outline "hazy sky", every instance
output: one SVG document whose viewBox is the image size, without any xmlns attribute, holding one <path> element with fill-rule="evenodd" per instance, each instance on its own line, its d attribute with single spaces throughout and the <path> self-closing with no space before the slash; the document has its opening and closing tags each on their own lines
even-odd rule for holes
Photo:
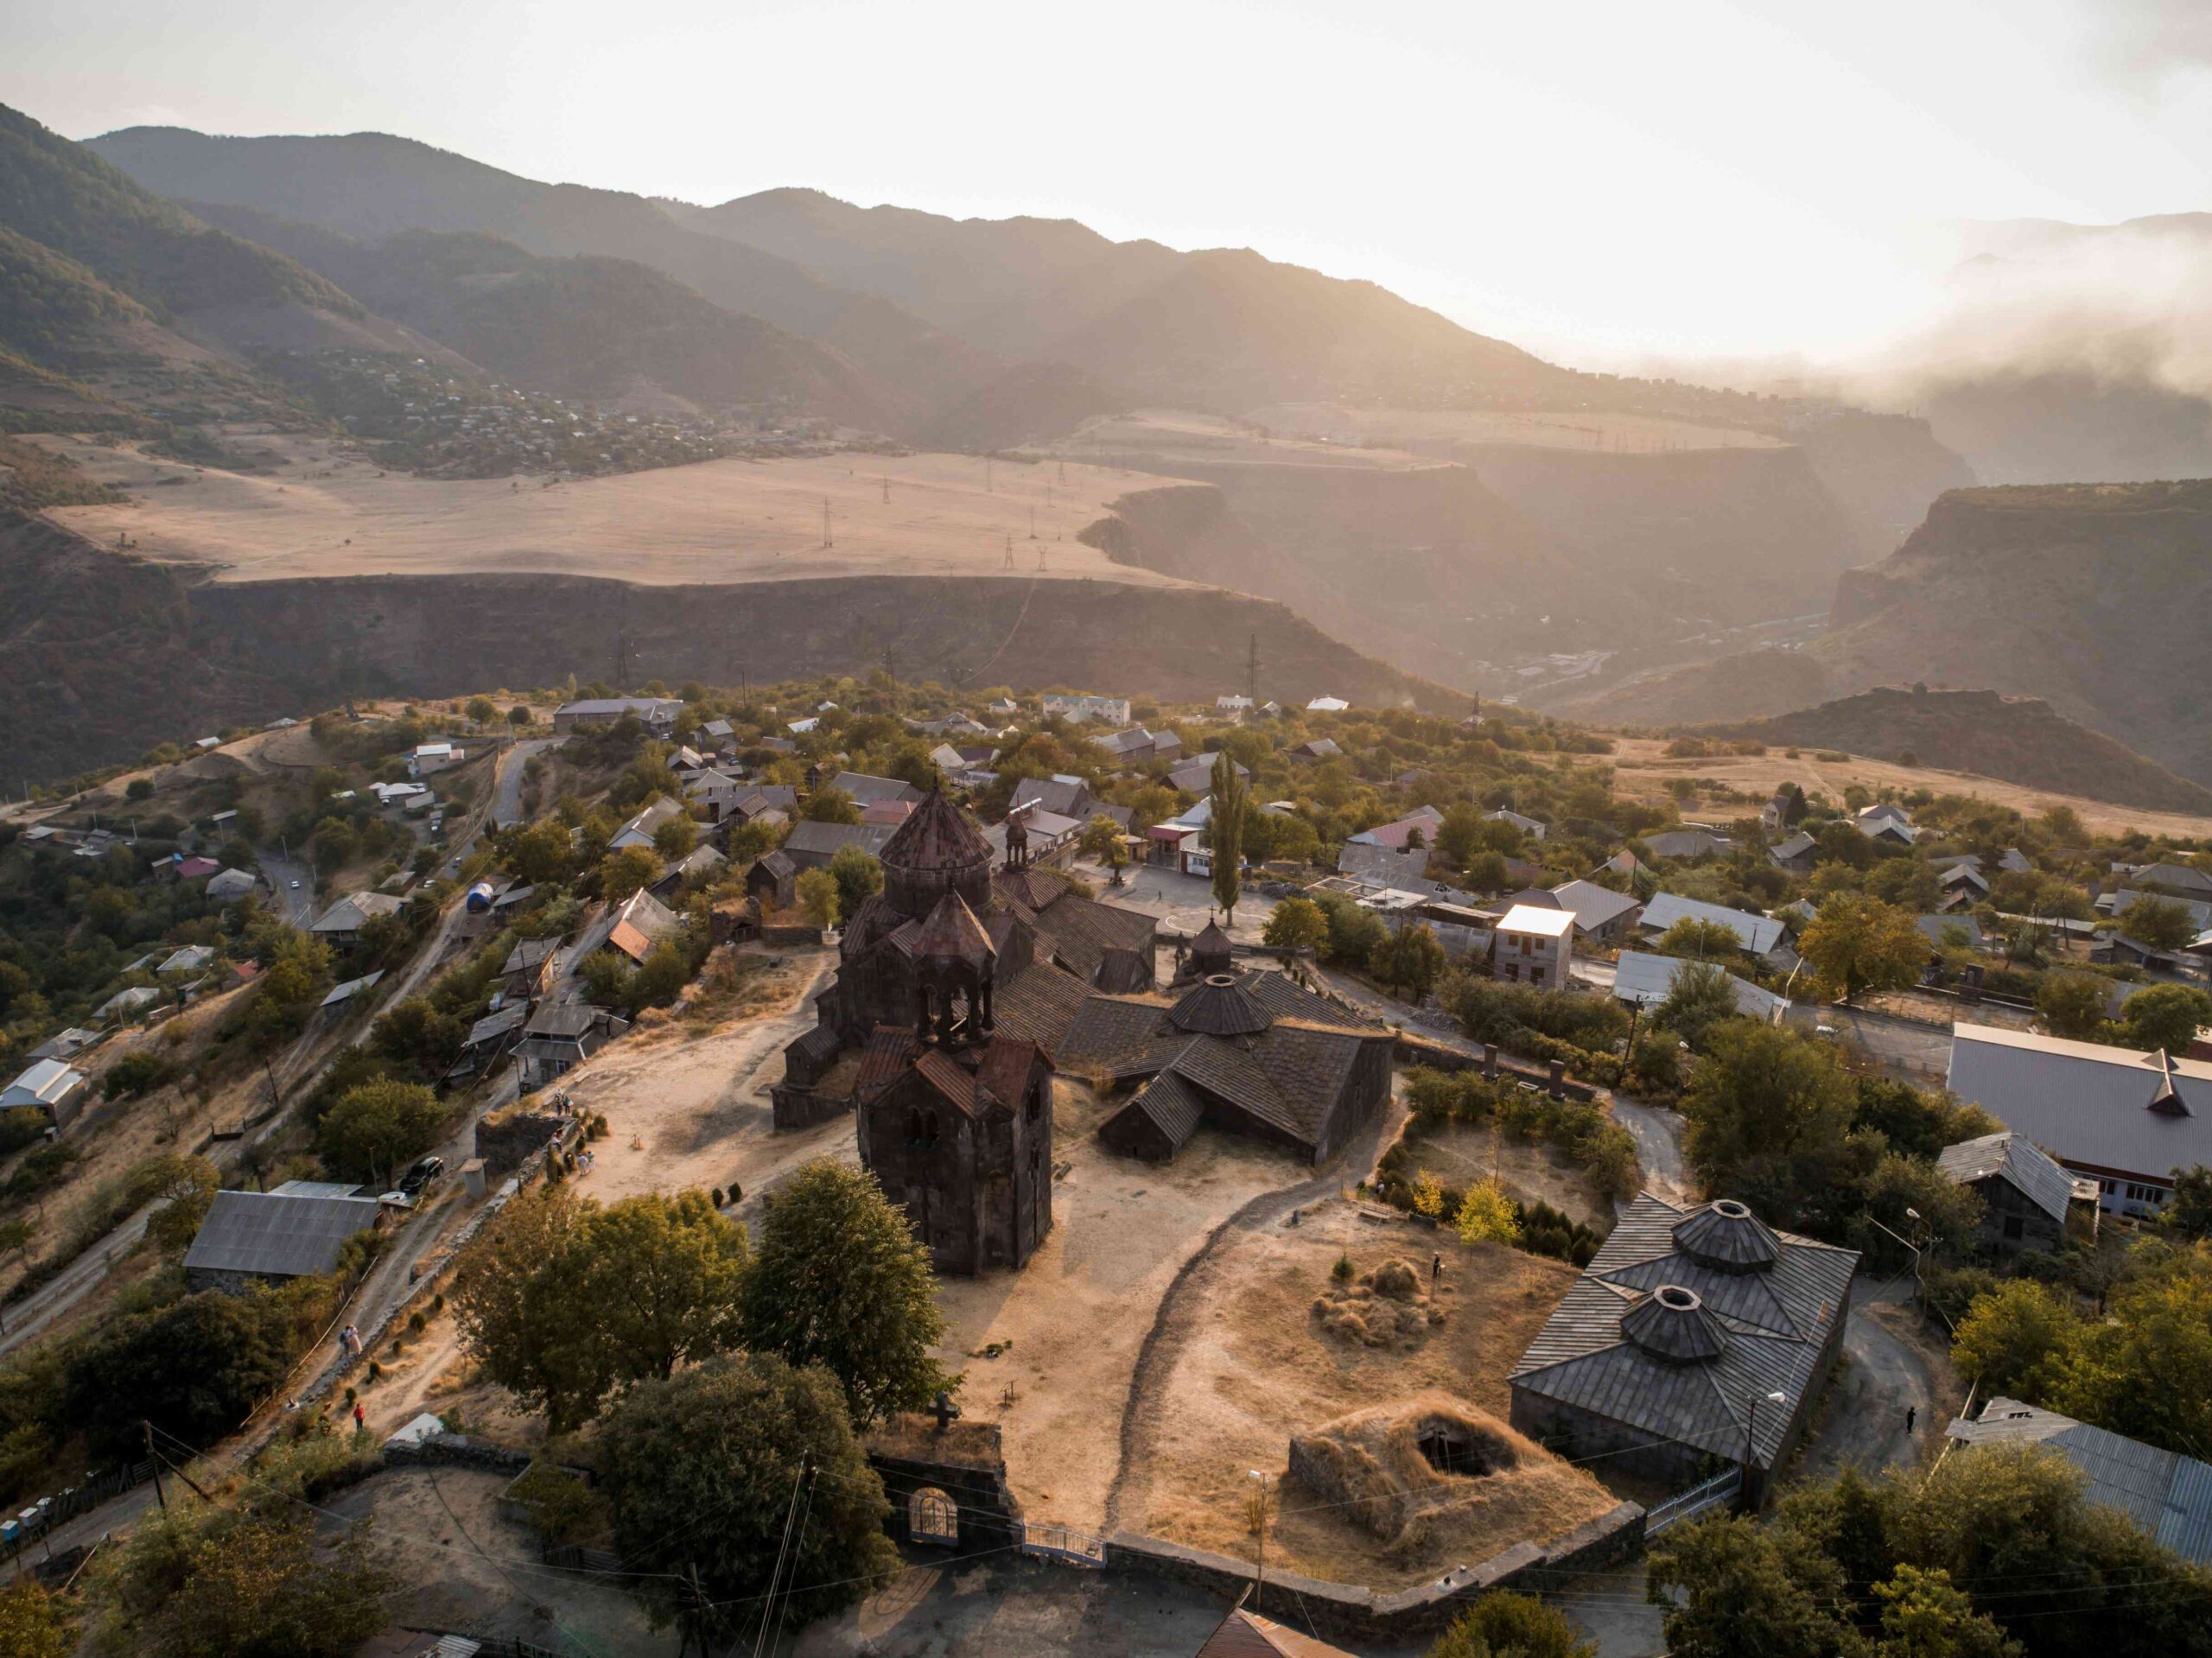
<svg viewBox="0 0 2212 1658">
<path fill-rule="evenodd" d="M 2029 215 L 2094 220 L 2212 207 L 2205 139 L 2212 131 L 2212 0 L 1798 0 L 1364 4 L 1128 0 L 1112 7 L 881 3 L 596 4 L 424 0 L 50 0 L 0 14 L 0 98 L 74 138 L 143 122 L 229 133 L 394 131 L 529 175 L 713 201 L 785 183 L 959 214 L 1074 216 L 1115 237 L 1150 236 L 1176 246 L 1244 245 L 1343 276 L 1368 276 L 1476 327 L 1586 363 L 1633 351 L 1836 354 L 1888 338 L 1926 308 L 1942 221 Z"/>
</svg>

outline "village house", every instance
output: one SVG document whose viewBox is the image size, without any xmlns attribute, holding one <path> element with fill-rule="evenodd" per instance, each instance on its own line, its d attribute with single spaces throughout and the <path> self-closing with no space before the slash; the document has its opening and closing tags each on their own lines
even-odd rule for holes
<svg viewBox="0 0 2212 1658">
<path fill-rule="evenodd" d="M 57 1058 L 38 1058 L 0 1091 L 0 1110 L 22 1107 L 38 1110 L 57 1133 L 67 1129 L 81 1106 L 87 1078 Z"/>
<path fill-rule="evenodd" d="M 311 936 L 338 949 L 351 949 L 360 942 L 363 929 L 372 920 L 396 915 L 404 907 L 404 900 L 395 895 L 372 892 L 362 892 L 346 895 L 334 901 L 309 926 Z"/>
<path fill-rule="evenodd" d="M 1103 751 L 1111 764 L 1126 770 L 1141 770 L 1159 760 L 1174 760 L 1183 754 L 1180 737 L 1173 732 L 1153 733 L 1144 727 L 1137 726 L 1106 733 L 1092 739 L 1093 746 Z"/>
<path fill-rule="evenodd" d="M 1784 792 L 1777 792 L 1761 806 L 1760 821 L 1762 829 L 1770 834 L 1778 833 L 1789 826 L 1789 814 L 1796 804 L 1795 797 Z"/>
<path fill-rule="evenodd" d="M 562 733 L 615 724 L 626 717 L 635 717 L 655 735 L 664 737 L 672 734 L 685 706 L 677 699 L 649 697 L 614 697 L 580 700 L 564 703 L 556 709 L 553 721 L 556 730 Z"/>
<path fill-rule="evenodd" d="M 641 887 L 620 903 L 608 907 L 582 933 L 570 962 L 572 973 L 600 950 L 611 949 L 636 963 L 642 963 L 658 943 L 673 938 L 682 924 L 679 918 L 648 890 Z"/>
<path fill-rule="evenodd" d="M 1063 861 L 1073 854 L 1084 822 L 1033 806 L 1009 815 L 1007 819 L 984 830 L 985 838 L 992 846 L 995 856 L 1003 862 L 1009 855 L 1009 842 L 1014 823 L 1018 822 L 1027 835 L 1028 861 L 1039 866 Z"/>
<path fill-rule="evenodd" d="M 1343 757 L 1343 750 L 1333 739 L 1316 738 L 1301 742 L 1287 751 L 1288 758 L 1300 761 L 1318 762 Z"/>
<path fill-rule="evenodd" d="M 1189 757 L 1170 770 L 1166 775 L 1167 785 L 1180 793 L 1205 794 L 1211 790 L 1213 770 L 1217 759 L 1216 754 L 1209 753 Z M 1231 760 L 1231 768 L 1240 779 L 1249 782 L 1250 774 L 1248 767 Z"/>
<path fill-rule="evenodd" d="M 1389 1093 L 1392 1035 L 1273 971 L 1208 974 L 1177 997 L 1093 995 L 1084 1000 L 1058 1051 L 1061 1068 L 1141 1086 L 1099 1128 L 1100 1138 L 1116 1151 L 1155 1162 L 1171 1159 L 1203 1124 L 1289 1148 L 1315 1165 L 1325 1162 L 1381 1109 Z"/>
<path fill-rule="evenodd" d="M 182 1262 L 187 1282 L 193 1293 L 213 1289 L 240 1295 L 257 1283 L 277 1283 L 335 1272 L 346 1245 L 355 1236 L 378 1227 L 383 1210 L 378 1199 L 343 1194 L 351 1189 L 315 1182 L 287 1182 L 269 1191 L 217 1191 Z"/>
<path fill-rule="evenodd" d="M 1348 837 L 1347 844 L 1376 845 L 1401 850 L 1417 846 L 1433 847 L 1437 831 L 1444 822 L 1444 814 L 1433 806 L 1424 806 L 1397 820 L 1360 831 Z"/>
<path fill-rule="evenodd" d="M 1730 850 L 1733 843 L 1729 837 L 1712 829 L 1698 825 L 1684 825 L 1673 829 L 1652 833 L 1643 837 L 1645 847 L 1654 857 L 1673 861 L 1694 861 L 1718 855 Z"/>
<path fill-rule="evenodd" d="M 1957 1418 L 1947 1428 L 1947 1438 L 1963 1453 L 1987 1445 L 2039 1444 L 2063 1457 L 2083 1476 L 2083 1494 L 2089 1502 L 2122 1514 L 2158 1546 L 2200 1566 L 2212 1566 L 2212 1464 L 2080 1422 L 2071 1418 L 2001 1395 L 1989 1399 L 1978 1419 Z"/>
<path fill-rule="evenodd" d="M 898 826 L 880 823 L 839 824 L 804 820 L 793 825 L 781 849 L 801 873 L 809 869 L 827 867 L 839 849 L 849 845 L 858 846 L 871 856 L 880 856 L 885 846 L 898 831 Z"/>
<path fill-rule="evenodd" d="M 1525 982 L 1541 988 L 1565 989 L 1568 985 L 1573 958 L 1574 916 L 1571 911 L 1516 904 L 1497 921 L 1491 956 L 1494 975 L 1510 982 Z"/>
<path fill-rule="evenodd" d="M 1786 929 L 1783 921 L 1663 892 L 1656 894 L 1648 902 L 1637 926 L 1647 938 L 1658 939 L 1677 921 L 1692 918 L 1727 929 L 1737 936 L 1738 946 L 1746 955 L 1763 959 L 1774 955 L 1783 945 Z"/>
<path fill-rule="evenodd" d="M 665 905 L 674 904 L 681 894 L 695 889 L 715 879 L 728 861 L 723 854 L 712 845 L 702 842 L 683 856 L 669 861 L 660 877 L 645 889 L 658 900 Z"/>
<path fill-rule="evenodd" d="M 1009 810 L 1034 809 L 1084 822 L 1102 810 L 1110 813 L 1116 809 L 1103 808 L 1084 778 L 1070 775 L 1058 774 L 1048 778 L 1023 779 L 1014 785 Z M 1118 809 L 1122 815 L 1116 820 L 1127 824 L 1128 809 Z"/>
<path fill-rule="evenodd" d="M 336 983 L 318 1003 L 317 1014 L 334 1020 L 342 1018 L 349 1004 L 356 998 L 373 989 L 385 975 L 382 969 L 370 974 Z"/>
<path fill-rule="evenodd" d="M 764 910 L 788 909 L 795 904 L 798 867 L 783 850 L 772 850 L 756 861 L 747 871 L 743 881 L 747 894 L 759 901 Z"/>
<path fill-rule="evenodd" d="M 512 1052 L 518 1063 L 521 1091 L 527 1093 L 551 1083 L 628 1030 L 628 1023 L 604 1009 L 580 1000 L 548 1003 L 533 1013 Z"/>
<path fill-rule="evenodd" d="M 1619 893 L 1586 880 L 1575 880 L 1550 889 L 1556 904 L 1573 914 L 1576 937 L 1585 943 L 1598 948 L 1608 948 L 1631 936 L 1643 912 L 1643 904 L 1630 893 Z"/>
<path fill-rule="evenodd" d="M 662 795 L 623 823 L 609 839 L 607 849 L 611 854 L 635 847 L 656 851 L 656 834 L 662 824 L 686 815 L 682 803 Z"/>
<path fill-rule="evenodd" d="M 1096 721 L 1113 727 L 1126 727 L 1131 723 L 1131 705 L 1128 698 L 1054 693 L 1043 696 L 1040 705 L 1045 718 L 1057 717 L 1072 722 Z"/>
<path fill-rule="evenodd" d="M 109 997 L 94 1010 L 94 1018 L 105 1023 L 129 1020 L 163 1000 L 163 993 L 153 987 L 129 987 Z"/>
<path fill-rule="evenodd" d="M 1351 705 L 1347 701 L 1335 696 L 1324 695 L 1312 698 L 1306 706 L 1306 712 L 1332 713 L 1347 711 Z"/>
<path fill-rule="evenodd" d="M 1871 840 L 1909 848 L 1916 842 L 1919 833 L 1904 810 L 1892 803 L 1881 803 L 1864 808 L 1850 820 L 1854 827 Z"/>
<path fill-rule="evenodd" d="M 1483 821 L 1506 823 L 1533 840 L 1541 841 L 1547 836 L 1548 826 L 1544 822 L 1509 810 L 1500 809 L 1484 814 Z"/>
<path fill-rule="evenodd" d="M 73 1026 L 64 1028 L 30 1050 L 26 1058 L 34 1062 L 52 1059 L 66 1061 L 98 1045 L 103 1039 L 99 1032 Z"/>
<path fill-rule="evenodd" d="M 550 989 L 562 942 L 556 936 L 520 939 L 510 951 L 500 969 L 503 994 L 511 999 L 534 1001 L 543 996 Z"/>
<path fill-rule="evenodd" d="M 2033 1143 L 2008 1130 L 1953 1144 L 1938 1153 L 1937 1167 L 1951 1183 L 1974 1190 L 1984 1200 L 1981 1241 L 1992 1249 L 2005 1254 L 2025 1249 L 2049 1250 L 2058 1248 L 2078 1208 L 2087 1211 L 2083 1230 L 2094 1238 L 2098 1192 L 2094 1180 L 2072 1176 Z"/>
<path fill-rule="evenodd" d="M 686 778 L 683 785 L 686 800 L 705 810 L 709 825 L 719 825 L 732 816 L 738 803 L 756 791 L 756 785 L 726 771 L 709 766 Z"/>
<path fill-rule="evenodd" d="M 923 797 L 924 791 L 904 780 L 841 771 L 829 785 L 844 794 L 861 809 L 880 803 L 899 803 L 916 805 Z"/>
<path fill-rule="evenodd" d="M 1802 875 L 1810 873 L 1815 867 L 1817 842 L 1810 834 L 1799 829 L 1769 848 L 1768 856 L 1770 862 L 1789 873 Z"/>
<path fill-rule="evenodd" d="M 1512 1426 L 1576 1462 L 1601 1456 L 1618 1471 L 1678 1487 L 1701 1477 L 1713 1462 L 1740 1464 L 1746 1474 L 1745 1496 L 1755 1501 L 1797 1442 L 1840 1345 L 1858 1254 L 1770 1229 L 1741 1204 L 1726 1199 L 1683 1209 L 1648 1193 L 1637 1197 L 1557 1306 L 1510 1377 Z"/>
<path fill-rule="evenodd" d="M 2139 888 L 2152 888 L 2165 895 L 2179 897 L 2200 902 L 2212 902 L 2212 876 L 2190 866 L 2161 861 L 2139 865 L 2115 864 L 2113 873 L 2126 878 L 2127 883 Z"/>
<path fill-rule="evenodd" d="M 1635 950 L 1623 950 L 1618 960 L 1612 992 L 1616 1000 L 1646 1009 L 1665 1002 L 1681 973 L 1694 964 L 1683 958 Z M 1728 978 L 1737 1013 L 1770 1024 L 1781 1022 L 1790 1006 L 1789 1001 L 1730 973 Z"/>
<path fill-rule="evenodd" d="M 210 877 L 205 891 L 209 899 L 226 904 L 238 901 L 254 893 L 258 885 L 257 877 L 253 873 L 233 868 L 226 868 Z"/>
<path fill-rule="evenodd" d="M 1432 850 L 1427 847 L 1405 848 L 1351 840 L 1340 848 L 1337 864 L 1337 873 L 1365 885 L 1383 887 L 1408 888 L 1424 880 Z"/>
<path fill-rule="evenodd" d="M 2013 1132 L 2046 1150 L 2067 1169 L 2098 1181 L 2101 1207 L 2109 1212 L 2139 1217 L 2155 1215 L 2170 1196 L 2175 1172 L 2212 1161 L 2212 1063 L 1961 1021 L 1955 1026 L 1946 1084 L 1961 1101 L 1980 1105 Z"/>
<path fill-rule="evenodd" d="M 405 756 L 405 769 L 410 778 L 418 778 L 434 774 L 463 762 L 467 759 L 466 752 L 449 742 L 441 740 L 420 744 Z"/>
<path fill-rule="evenodd" d="M 517 999 L 474 1021 L 458 1055 L 440 1080 L 442 1086 L 457 1086 L 492 1071 L 520 1039 L 531 1011 L 528 1001 Z"/>
</svg>

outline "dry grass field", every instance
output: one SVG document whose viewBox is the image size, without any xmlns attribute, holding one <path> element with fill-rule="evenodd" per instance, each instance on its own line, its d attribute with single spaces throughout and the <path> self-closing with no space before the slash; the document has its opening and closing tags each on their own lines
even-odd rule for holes
<svg viewBox="0 0 2212 1658">
<path fill-rule="evenodd" d="M 1855 781 L 1878 792 L 1885 788 L 1978 797 L 2032 816 L 2059 804 L 2073 809 L 2093 832 L 2114 834 L 2139 829 L 2151 835 L 2194 838 L 2212 835 L 2212 819 L 2120 805 L 2030 788 L 1974 774 L 1912 767 L 1855 755 L 1839 760 L 1819 759 L 1811 748 L 1802 748 L 1794 760 L 1779 746 L 1763 755 L 1719 755 L 1693 759 L 1669 759 L 1664 753 L 1668 739 L 1617 738 L 1614 765 L 1617 791 L 1622 797 L 1655 803 L 1667 797 L 1666 781 L 1672 778 L 1709 778 L 1764 800 L 1784 781 L 1795 780 L 1808 791 L 1821 791 L 1840 802 L 1847 786 Z M 1711 808 L 1708 815 L 1735 816 L 1755 812 L 1755 807 Z"/>
<path fill-rule="evenodd" d="M 1126 1474 L 1121 1521 L 1125 1528 L 1239 1556 L 1253 1549 L 1245 1507 L 1250 1470 L 1282 1471 L 1290 1439 L 1353 1411 L 1438 1392 L 1503 1420 L 1510 1405 L 1505 1376 L 1575 1274 L 1573 1267 L 1497 1245 L 1463 1246 L 1451 1233 L 1368 1221 L 1358 1205 L 1339 1199 L 1309 1208 L 1299 1227 L 1271 1226 L 1226 1236 L 1196 1272 L 1167 1334 L 1173 1351 Z M 1437 1515 L 1419 1537 L 1387 1544 L 1286 1476 L 1268 1532 L 1268 1559 L 1292 1572 L 1381 1588 L 1425 1580 L 1457 1564 L 1473 1564 L 1522 1537 L 1551 1535 L 1610 1509 L 1616 1499 L 1582 1472 L 1548 1459 L 1482 1480 L 1467 1501 Z M 1313 1310 L 1340 1253 L 1363 1274 L 1395 1258 L 1412 1261 L 1425 1276 L 1432 1249 L 1445 1256 L 1435 1301 L 1445 1317 L 1422 1337 L 1376 1347 L 1331 1332 Z"/>
<path fill-rule="evenodd" d="M 991 576 L 1012 573 L 1166 586 L 1185 584 L 1111 562 L 1074 537 L 1130 489 L 1160 487 L 1160 478 L 1078 464 L 989 462 L 979 458 L 939 454 L 759 461 L 738 458 L 550 485 L 541 478 L 434 481 L 380 471 L 346 447 L 314 439 L 268 437 L 256 442 L 284 454 L 290 464 L 268 475 L 206 470 L 146 455 L 135 448 L 63 443 L 89 477 L 127 489 L 128 504 L 57 509 L 53 517 L 105 546 L 127 535 L 145 558 L 212 566 L 221 581 L 375 575 L 418 575 L 475 572 L 606 575 L 645 584 L 733 583 L 869 575 Z M 830 506 L 830 545 L 823 537 L 823 501 Z"/>
<path fill-rule="evenodd" d="M 1389 472 L 1404 472 L 1434 467 L 1439 461 L 1383 447 L 1363 448 L 1313 437 L 1262 432 L 1255 424 L 1187 410 L 1148 408 L 1093 419 L 1067 437 L 1049 446 L 1049 453 L 1071 458 L 1140 454 L 1173 461 L 1180 457 L 1197 463 L 1345 467 Z"/>
<path fill-rule="evenodd" d="M 1332 403 L 1285 403 L 1256 410 L 1250 418 L 1276 432 L 1383 444 L 1424 445 L 1456 442 L 1634 453 L 1657 453 L 1729 448 L 1776 448 L 1786 447 L 1783 441 L 1760 433 L 1656 416 L 1583 411 L 1505 411 L 1356 408 Z"/>
</svg>

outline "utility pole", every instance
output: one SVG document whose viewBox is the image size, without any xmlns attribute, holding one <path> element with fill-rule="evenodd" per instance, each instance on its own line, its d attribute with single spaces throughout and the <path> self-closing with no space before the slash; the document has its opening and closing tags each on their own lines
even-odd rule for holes
<svg viewBox="0 0 2212 1658">
<path fill-rule="evenodd" d="M 823 500 L 823 545 L 827 549 L 834 545 L 831 531 L 830 503 L 829 496 L 825 495 Z"/>
<path fill-rule="evenodd" d="M 883 475 L 881 480 L 882 490 L 882 501 L 887 505 L 890 499 L 888 489 L 888 480 L 887 473 Z"/>
<path fill-rule="evenodd" d="M 1036 509 L 1033 505 L 1029 509 L 1029 539 L 1033 541 L 1037 539 L 1036 530 Z"/>
<path fill-rule="evenodd" d="M 1248 682 L 1247 696 L 1255 712 L 1257 708 L 1256 681 L 1260 664 L 1255 631 L 1248 635 Z"/>
<path fill-rule="evenodd" d="M 1003 569 L 1010 570 L 1015 568 L 1011 546 L 1011 537 L 1009 532 L 1006 537 L 1006 548 Z"/>
<path fill-rule="evenodd" d="M 155 1448 L 150 1420 L 142 1419 L 142 1425 L 148 1457 L 153 1462 L 153 1477 L 159 1505 L 163 1515 L 167 1515 L 166 1494 L 162 1477 L 161 1460 Z"/>
</svg>

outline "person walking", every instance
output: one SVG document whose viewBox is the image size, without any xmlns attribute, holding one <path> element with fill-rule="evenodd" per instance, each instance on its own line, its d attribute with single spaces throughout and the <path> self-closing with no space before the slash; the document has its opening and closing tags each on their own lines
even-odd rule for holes
<svg viewBox="0 0 2212 1658">
<path fill-rule="evenodd" d="M 357 1433 L 365 1432 L 365 1414 L 364 1406 L 357 1401 L 352 1409 Z"/>
<path fill-rule="evenodd" d="M 1433 1253 L 1432 1262 L 1432 1288 L 1435 1287 L 1440 1280 L 1441 1262 L 1440 1251 Z"/>
<path fill-rule="evenodd" d="M 1914 1432 L 1916 1418 L 1916 1406 L 1909 1406 L 1905 1414 L 1905 1425 L 1908 1434 Z"/>
</svg>

